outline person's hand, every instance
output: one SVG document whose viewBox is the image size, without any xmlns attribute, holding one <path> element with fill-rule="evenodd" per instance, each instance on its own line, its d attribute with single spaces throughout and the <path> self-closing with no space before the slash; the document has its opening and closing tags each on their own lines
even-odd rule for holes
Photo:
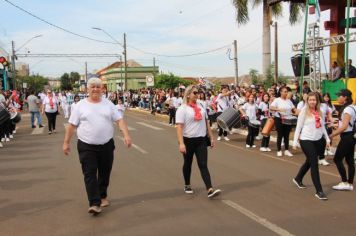
<svg viewBox="0 0 356 236">
<path fill-rule="evenodd" d="M 326 145 L 326 149 L 329 150 L 331 146 L 329 141 Z"/>
<path fill-rule="evenodd" d="M 69 155 L 70 151 L 70 144 L 65 142 L 63 144 L 63 151 L 65 155 Z"/>
<path fill-rule="evenodd" d="M 212 137 L 210 138 L 211 146 L 209 147 L 213 148 L 215 145 L 215 139 Z"/>
<path fill-rule="evenodd" d="M 125 144 L 129 149 L 132 145 L 132 141 L 130 136 L 126 136 L 125 138 L 124 136 L 124 142 Z"/>
<path fill-rule="evenodd" d="M 180 144 L 179 147 L 179 149 L 180 153 L 185 154 L 186 154 L 186 146 L 184 144 Z"/>
</svg>

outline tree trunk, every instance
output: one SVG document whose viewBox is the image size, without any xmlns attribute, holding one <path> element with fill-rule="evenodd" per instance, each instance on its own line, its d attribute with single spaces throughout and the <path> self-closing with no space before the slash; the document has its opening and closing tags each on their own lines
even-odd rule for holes
<svg viewBox="0 0 356 236">
<path fill-rule="evenodd" d="M 270 32 L 271 14 L 270 9 L 268 5 L 267 0 L 263 0 L 263 71 L 264 79 L 268 78 L 267 77 L 267 71 L 271 64 L 271 37 Z"/>
</svg>

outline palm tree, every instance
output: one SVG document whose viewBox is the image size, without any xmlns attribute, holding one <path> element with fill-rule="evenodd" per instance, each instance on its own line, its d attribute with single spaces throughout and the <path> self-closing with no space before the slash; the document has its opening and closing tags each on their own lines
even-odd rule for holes
<svg viewBox="0 0 356 236">
<path fill-rule="evenodd" d="M 277 17 L 282 16 L 283 10 L 282 1 L 289 1 L 289 21 L 292 26 L 302 19 L 301 15 L 305 7 L 304 0 L 232 0 L 233 4 L 236 9 L 236 20 L 238 24 L 246 24 L 249 20 L 249 4 L 252 4 L 252 8 L 256 8 L 258 6 L 262 4 L 263 6 L 263 73 L 265 78 L 268 69 L 271 63 L 271 46 L 270 25 L 272 20 L 272 16 Z"/>
</svg>

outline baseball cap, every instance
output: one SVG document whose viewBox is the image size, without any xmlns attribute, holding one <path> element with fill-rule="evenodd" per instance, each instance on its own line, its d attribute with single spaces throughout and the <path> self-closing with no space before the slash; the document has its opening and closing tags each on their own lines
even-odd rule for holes
<svg viewBox="0 0 356 236">
<path fill-rule="evenodd" d="M 342 89 L 337 93 L 335 94 L 338 96 L 351 97 L 352 96 L 352 92 L 350 90 L 346 89 Z"/>
</svg>

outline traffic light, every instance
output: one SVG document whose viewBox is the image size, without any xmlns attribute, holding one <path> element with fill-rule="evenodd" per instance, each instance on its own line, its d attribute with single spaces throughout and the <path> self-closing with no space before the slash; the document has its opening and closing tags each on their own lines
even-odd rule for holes
<svg viewBox="0 0 356 236">
<path fill-rule="evenodd" d="M 8 66 L 8 62 L 5 57 L 0 57 L 0 63 L 4 66 Z"/>
</svg>

